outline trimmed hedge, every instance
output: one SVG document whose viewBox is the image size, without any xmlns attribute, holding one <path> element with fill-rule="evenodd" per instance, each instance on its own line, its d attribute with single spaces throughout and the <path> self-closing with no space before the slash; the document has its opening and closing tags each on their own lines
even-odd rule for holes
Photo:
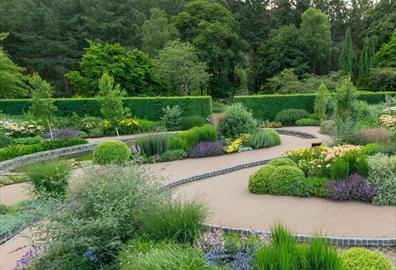
<svg viewBox="0 0 396 270">
<path fill-rule="evenodd" d="M 234 96 L 234 102 L 242 103 L 245 107 L 252 111 L 254 117 L 264 120 L 273 120 L 277 113 L 285 109 L 301 109 L 306 111 L 310 113 L 314 113 L 314 105 L 316 94 L 302 94 L 280 95 L 276 94 L 274 95 L 262 95 L 240 96 Z M 386 95 L 396 95 L 396 92 L 371 92 L 361 91 L 359 94 L 359 99 L 363 100 L 370 104 L 374 104 L 384 102 Z"/>
<path fill-rule="evenodd" d="M 123 99 L 124 104 L 131 112 L 134 117 L 151 120 L 159 120 L 163 113 L 163 107 L 178 105 L 183 109 L 183 117 L 196 115 L 206 117 L 212 113 L 212 100 L 210 96 L 195 96 L 193 97 L 129 97 Z M 59 98 L 54 101 L 58 109 L 55 115 L 62 116 L 69 116 L 75 113 L 81 116 L 87 115 L 94 116 L 101 116 L 99 106 L 95 98 Z M 27 112 L 31 105 L 31 99 L 2 99 L 0 102 L 0 112 L 11 115 L 21 115 Z"/>
</svg>

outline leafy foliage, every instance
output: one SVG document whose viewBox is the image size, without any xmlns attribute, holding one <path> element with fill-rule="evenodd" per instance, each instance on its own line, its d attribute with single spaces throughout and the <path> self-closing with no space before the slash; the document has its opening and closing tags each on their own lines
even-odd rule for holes
<svg viewBox="0 0 396 270">
<path fill-rule="evenodd" d="M 130 156 L 130 151 L 127 144 L 123 142 L 119 141 L 105 141 L 96 145 L 93 152 L 93 163 L 102 165 L 113 164 L 124 164 L 129 160 Z"/>
<path fill-rule="evenodd" d="M 376 251 L 371 251 L 367 249 L 361 248 L 350 248 L 342 253 L 341 258 L 343 264 L 346 270 L 362 270 L 377 269 L 390 270 L 394 269 L 389 259 L 384 255 Z"/>
<path fill-rule="evenodd" d="M 163 109 L 163 115 L 161 118 L 167 130 L 179 130 L 181 129 L 182 119 L 183 110 L 177 105 L 176 105 L 172 107 L 168 106 L 167 107 Z"/>
<path fill-rule="evenodd" d="M 306 117 L 309 114 L 306 111 L 297 109 L 286 109 L 281 111 L 276 115 L 275 120 L 276 121 L 282 122 L 283 125 L 294 125 L 296 121 Z"/>
<path fill-rule="evenodd" d="M 257 125 L 257 121 L 253 117 L 252 113 L 246 110 L 246 109 L 241 103 L 237 103 L 230 106 L 225 109 L 224 117 L 221 120 L 219 124 L 219 130 L 225 138 L 234 139 L 240 135 L 244 133 L 248 133 L 254 131 Z"/>
</svg>

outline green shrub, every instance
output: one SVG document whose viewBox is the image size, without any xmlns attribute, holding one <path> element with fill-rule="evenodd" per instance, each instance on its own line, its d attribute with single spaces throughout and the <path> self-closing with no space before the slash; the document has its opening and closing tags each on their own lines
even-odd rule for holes
<svg viewBox="0 0 396 270">
<path fill-rule="evenodd" d="M 278 166 L 274 171 L 269 178 L 269 185 L 271 194 L 280 195 L 293 195 L 296 189 L 296 185 L 305 180 L 305 175 L 303 171 L 297 167 L 293 166 Z"/>
<path fill-rule="evenodd" d="M 175 135 L 163 134 L 154 134 L 152 135 L 147 135 L 138 137 L 131 140 L 130 144 L 137 146 L 146 156 L 150 156 L 159 155 L 165 152 L 169 149 L 169 144 L 170 138 Z"/>
<path fill-rule="evenodd" d="M 320 125 L 320 121 L 315 119 L 309 118 L 304 118 L 297 120 L 295 123 L 296 126 L 318 126 Z"/>
<path fill-rule="evenodd" d="M 283 95 L 279 94 L 274 94 L 272 95 L 260 95 L 238 96 L 234 96 L 234 102 L 241 103 L 248 109 L 252 111 L 254 117 L 258 119 L 274 120 L 276 114 L 285 109 L 301 109 L 310 113 L 314 113 L 314 106 L 316 94 L 287 94 Z M 359 99 L 365 101 L 369 104 L 374 104 L 383 103 L 387 95 L 391 94 L 395 95 L 396 92 L 364 92 L 360 91 L 358 97 Z"/>
<path fill-rule="evenodd" d="M 333 163 L 330 168 L 330 173 L 331 179 L 337 180 L 341 180 L 345 179 L 349 176 L 350 172 L 350 169 L 348 161 L 342 158 L 337 158 Z"/>
<path fill-rule="evenodd" d="M 86 116 L 79 118 L 77 122 L 76 120 L 75 126 L 78 130 L 85 131 L 83 132 L 90 133 L 92 129 L 93 130 L 100 128 L 103 120 L 101 118 L 97 117 L 90 116 L 86 115 Z"/>
<path fill-rule="evenodd" d="M 201 127 L 195 127 L 189 130 L 180 132 L 179 134 L 171 138 L 170 143 L 170 148 L 174 150 L 178 149 L 182 149 L 187 152 L 193 148 L 196 145 L 201 142 L 209 142 L 217 140 L 217 132 L 216 128 L 210 125 L 206 125 Z"/>
<path fill-rule="evenodd" d="M 39 136 L 34 136 L 36 137 L 31 137 L 17 138 L 13 139 L 12 144 L 13 145 L 29 145 L 38 144 L 42 143 L 44 139 L 43 138 Z"/>
<path fill-rule="evenodd" d="M 328 120 L 326 121 L 322 121 L 320 125 L 320 133 L 323 134 L 328 135 L 332 135 L 334 133 L 335 125 L 335 121 L 333 120 Z"/>
<path fill-rule="evenodd" d="M 204 125 L 206 121 L 202 116 L 189 116 L 183 118 L 181 123 L 182 129 L 182 130 L 186 130 L 190 129 L 194 127 L 199 127 Z"/>
<path fill-rule="evenodd" d="M 282 125 L 295 125 L 296 121 L 303 118 L 307 117 L 308 113 L 307 111 L 299 109 L 285 109 L 276 114 L 275 119 L 275 121 L 278 121 L 282 123 Z"/>
<path fill-rule="evenodd" d="M 371 251 L 367 249 L 358 247 L 356 248 L 351 248 L 347 250 L 342 253 L 341 258 L 343 264 L 346 270 L 393 270 L 395 269 L 392 265 L 391 261 L 387 257 L 381 253 L 377 251 Z"/>
<path fill-rule="evenodd" d="M 369 155 L 373 155 L 381 151 L 381 145 L 373 143 L 371 143 L 363 146 L 361 150 L 361 154 L 369 156 Z"/>
<path fill-rule="evenodd" d="M 54 212 L 49 220 L 50 226 L 41 229 L 45 236 L 45 245 L 47 249 L 45 253 L 37 263 L 36 269 L 74 269 L 95 270 L 99 265 L 103 269 L 111 269 L 110 266 L 114 264 L 115 257 L 125 241 L 135 238 L 138 231 L 140 217 L 170 199 L 167 194 L 158 192 L 159 180 L 151 175 L 141 167 L 133 165 L 126 167 L 122 167 L 114 165 L 109 165 L 98 170 L 94 168 L 88 169 L 76 182 L 72 193 L 59 206 L 58 211 Z"/>
<path fill-rule="evenodd" d="M 102 165 L 113 164 L 123 164 L 127 162 L 130 157 L 130 151 L 127 144 L 123 142 L 119 141 L 105 141 L 96 145 L 94 149 L 92 158 L 94 163 Z"/>
<path fill-rule="evenodd" d="M 367 180 L 371 186 L 372 186 L 378 191 L 373 200 L 373 203 L 379 205 L 396 205 L 396 180 L 396 156 L 390 157 L 380 153 L 373 156 L 370 156 L 368 160 L 369 166 L 369 177 L 367 177 Z"/>
<path fill-rule="evenodd" d="M 247 111 L 245 107 L 241 103 L 237 103 L 229 106 L 225 109 L 224 117 L 220 120 L 219 125 L 219 130 L 224 137 L 230 139 L 235 139 L 242 134 L 249 133 L 255 130 L 257 126 L 257 121 L 253 117 L 251 112 Z"/>
<path fill-rule="evenodd" d="M 249 190 L 250 192 L 260 194 L 265 193 L 269 193 L 270 191 L 269 182 L 269 178 L 272 174 L 274 171 L 276 167 L 271 165 L 265 165 L 262 167 L 257 171 L 249 177 Z"/>
<path fill-rule="evenodd" d="M 278 145 L 281 143 L 281 139 L 279 135 L 275 130 L 267 129 L 259 129 L 249 134 L 247 139 L 243 141 L 243 145 L 246 146 L 250 147 L 254 149 L 263 148 Z"/>
<path fill-rule="evenodd" d="M 320 269 L 321 270 L 344 270 L 342 262 L 335 249 L 329 246 L 325 239 L 319 238 L 315 238 L 309 242 L 309 246 L 307 247 L 305 255 L 307 263 L 307 269 L 312 270 Z"/>
<path fill-rule="evenodd" d="M 362 153 L 352 151 L 345 154 L 342 158 L 343 159 L 348 163 L 349 167 L 349 174 L 357 173 L 358 174 L 365 177 L 368 176 L 369 170 L 368 160 L 366 156 L 361 154 Z"/>
<path fill-rule="evenodd" d="M 184 116 L 199 115 L 203 117 L 206 117 L 212 114 L 211 97 L 207 96 L 187 96 L 185 97 L 131 97 L 123 98 L 124 107 L 129 109 L 131 113 L 134 117 L 147 119 L 149 120 L 158 121 L 163 114 L 162 109 L 168 106 L 173 106 L 178 105 L 184 112 Z M 70 117 L 74 113 L 80 116 L 88 115 L 97 117 L 101 116 L 98 103 L 96 98 L 60 98 L 55 100 L 55 106 L 59 109 L 55 112 L 57 116 L 61 116 Z M 28 112 L 31 105 L 31 99 L 4 99 L 0 101 L 0 107 L 2 108 L 2 112 L 9 115 L 22 115 L 27 112 Z"/>
<path fill-rule="evenodd" d="M 140 244 L 140 246 L 135 245 L 131 251 L 122 251 L 120 256 L 119 270 L 157 270 L 161 269 L 172 270 L 206 270 L 217 269 L 217 267 L 207 264 L 201 254 L 198 250 L 188 246 L 184 246 L 171 243 L 163 244 L 153 244 L 151 243 L 147 244 Z"/>
<path fill-rule="evenodd" d="M 326 197 L 327 193 L 326 187 L 327 179 L 322 177 L 309 176 L 309 177 L 296 182 L 294 185 L 293 192 L 289 195 L 304 197 L 312 196 L 319 197 Z"/>
<path fill-rule="evenodd" d="M 0 129 L 0 148 L 3 148 L 9 146 L 12 142 L 12 138 L 7 135 L 6 135 L 5 131 L 4 131 Z"/>
<path fill-rule="evenodd" d="M 33 189 L 34 193 L 37 194 L 40 198 L 53 197 L 57 198 L 65 196 L 68 186 L 68 178 L 71 168 L 69 165 L 62 161 L 52 161 L 41 164 L 40 163 L 32 165 L 26 168 L 25 171 L 31 182 Z"/>
<path fill-rule="evenodd" d="M 177 105 L 176 105 L 172 107 L 168 106 L 167 107 L 163 109 L 163 114 L 164 113 L 161 119 L 165 126 L 167 130 L 173 131 L 176 130 L 180 130 L 182 127 L 182 118 L 183 110 Z"/>
<path fill-rule="evenodd" d="M 183 204 L 178 202 L 174 202 L 160 206 L 142 216 L 140 222 L 141 226 L 140 227 L 139 233 L 149 239 L 160 241 L 164 240 L 175 241 L 181 243 L 188 243 L 192 244 L 200 235 L 203 228 L 201 224 L 207 219 L 207 211 L 202 205 L 196 202 L 191 202 Z"/>
<path fill-rule="evenodd" d="M 297 167 L 296 163 L 292 160 L 288 158 L 278 158 L 269 162 L 268 165 L 275 166 L 275 167 L 282 166 L 292 166 Z"/>
<path fill-rule="evenodd" d="M 88 143 L 86 140 L 77 138 L 71 138 L 69 139 L 64 139 L 46 140 L 39 144 L 29 145 L 15 145 L 0 149 L 0 161 L 12 159 L 21 156 L 31 154 L 38 152 L 50 150 L 67 147 L 84 144 Z"/>
<path fill-rule="evenodd" d="M 183 159 L 187 157 L 187 153 L 184 150 L 180 149 L 175 149 L 177 150 L 171 150 L 164 152 L 160 155 L 160 160 L 163 162 L 170 161 L 179 160 Z"/>
</svg>

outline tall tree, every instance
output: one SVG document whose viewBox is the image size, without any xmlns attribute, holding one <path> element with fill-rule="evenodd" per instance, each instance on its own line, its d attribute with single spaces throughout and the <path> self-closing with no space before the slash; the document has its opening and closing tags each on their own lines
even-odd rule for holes
<svg viewBox="0 0 396 270">
<path fill-rule="evenodd" d="M 305 49 L 306 53 L 309 58 L 313 73 L 318 74 L 322 74 L 328 71 L 329 55 L 332 42 L 331 38 L 330 27 L 327 16 L 319 10 L 311 7 L 307 11 L 303 13 L 302 18 L 300 29 L 305 45 Z"/>
<path fill-rule="evenodd" d="M 32 94 L 32 104 L 30 110 L 33 115 L 39 119 L 44 126 L 49 131 L 51 139 L 53 139 L 52 124 L 54 116 L 54 113 L 57 109 L 52 98 L 53 94 L 53 90 L 51 85 L 40 77 L 38 74 L 33 74 L 29 79 L 29 83 L 31 88 Z"/>
<path fill-rule="evenodd" d="M 242 53 L 246 49 L 247 45 L 240 37 L 237 32 L 235 20 L 231 12 L 221 5 L 208 0 L 193 0 L 185 5 L 182 12 L 173 18 L 173 22 L 180 32 L 183 40 L 190 42 L 199 50 L 200 59 L 208 64 L 210 73 L 213 75 L 210 84 L 211 94 L 217 96 L 225 96 L 229 90 L 236 86 L 237 82 L 234 76 L 234 70 L 235 66 L 243 62 Z"/>
<path fill-rule="evenodd" d="M 304 49 L 304 42 L 299 30 L 293 25 L 286 25 L 288 26 L 283 26 L 271 32 L 270 38 L 263 43 L 259 50 L 259 58 L 260 62 L 259 73 L 264 80 L 272 77 L 286 68 L 293 68 L 297 74 L 301 75 L 309 71 L 309 60 L 306 55 Z"/>
<path fill-rule="evenodd" d="M 206 63 L 199 61 L 197 51 L 191 44 L 178 41 L 172 41 L 166 45 L 166 47 L 159 52 L 156 62 L 157 70 L 159 74 L 165 81 L 168 84 L 168 88 L 173 92 L 169 93 L 183 96 L 195 94 L 203 94 L 206 89 L 210 76 L 207 72 L 207 67 Z"/>
<path fill-rule="evenodd" d="M 395 29 L 392 36 L 390 41 L 387 43 L 383 44 L 379 51 L 375 54 L 375 61 L 377 66 L 380 67 L 396 67 L 396 29 Z"/>
<path fill-rule="evenodd" d="M 24 69 L 15 64 L 7 55 L 4 50 L 2 46 L 0 46 L 0 98 L 8 98 L 25 97 L 28 93 L 26 89 L 26 79 L 23 73 Z M 5 33 L 0 33 L 0 42 L 6 38 L 9 35 Z"/>
<path fill-rule="evenodd" d="M 357 81 L 359 86 L 366 86 L 367 81 L 372 65 L 372 58 L 374 54 L 374 51 L 376 42 L 376 38 L 372 37 L 373 38 L 365 38 L 363 46 L 363 48 L 360 53 L 359 64 L 358 75 L 358 79 Z"/>
<path fill-rule="evenodd" d="M 168 19 L 164 11 L 159 9 L 153 8 L 155 9 L 151 9 L 151 15 L 150 19 L 145 21 L 142 26 L 142 47 L 145 52 L 152 56 L 156 55 L 157 52 L 164 47 L 166 43 L 177 38 L 179 35 L 178 30 L 174 26 L 170 24 Z"/>
<path fill-rule="evenodd" d="M 77 71 L 72 71 L 66 74 L 67 77 L 75 90 L 79 95 L 86 96 L 95 96 L 99 90 L 97 82 L 104 72 L 108 72 L 121 87 L 126 90 L 128 95 L 137 95 L 141 94 L 148 95 L 159 95 L 163 90 L 163 86 L 162 82 L 154 72 L 154 66 L 152 61 L 147 54 L 136 49 L 131 50 L 124 47 L 119 44 L 100 44 L 89 40 L 89 47 L 84 54 L 80 63 L 80 69 Z"/>
<path fill-rule="evenodd" d="M 340 70 L 345 74 L 351 76 L 352 74 L 353 62 L 352 64 L 353 54 L 353 47 L 350 28 L 348 28 L 346 34 L 344 38 L 342 49 L 339 61 L 339 70 Z"/>
</svg>

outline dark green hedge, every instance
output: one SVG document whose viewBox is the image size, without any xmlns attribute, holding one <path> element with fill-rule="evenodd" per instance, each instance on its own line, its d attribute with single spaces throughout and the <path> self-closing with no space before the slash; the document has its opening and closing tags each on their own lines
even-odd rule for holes
<svg viewBox="0 0 396 270">
<path fill-rule="evenodd" d="M 251 110 L 256 118 L 264 120 L 273 120 L 276 114 L 282 110 L 291 108 L 296 109 L 302 109 L 308 112 L 312 113 L 314 109 L 315 94 L 293 94 L 289 95 L 266 95 L 244 96 L 234 96 L 234 102 L 239 102 L 243 104 L 250 110 Z M 364 100 L 368 103 L 371 104 L 379 103 L 385 101 L 385 95 L 396 95 L 396 92 L 378 92 L 374 93 L 370 92 L 359 92 L 359 99 Z"/>
<path fill-rule="evenodd" d="M 162 109 L 169 105 L 169 106 L 178 105 L 183 109 L 185 116 L 199 115 L 203 117 L 206 117 L 212 113 L 212 101 L 210 96 L 195 96 L 193 97 L 135 97 L 125 98 L 124 101 L 125 106 L 132 112 L 133 117 L 142 118 L 152 120 L 159 120 L 160 116 L 163 114 Z M 62 116 L 67 116 L 72 115 L 73 112 L 81 116 L 88 115 L 95 116 L 99 116 L 101 115 L 97 101 L 95 98 L 73 98 L 55 99 L 55 104 L 58 109 L 55 115 Z M 0 101 L 0 112 L 11 115 L 20 115 L 28 112 L 31 102 L 29 99 L 5 99 Z"/>
</svg>

